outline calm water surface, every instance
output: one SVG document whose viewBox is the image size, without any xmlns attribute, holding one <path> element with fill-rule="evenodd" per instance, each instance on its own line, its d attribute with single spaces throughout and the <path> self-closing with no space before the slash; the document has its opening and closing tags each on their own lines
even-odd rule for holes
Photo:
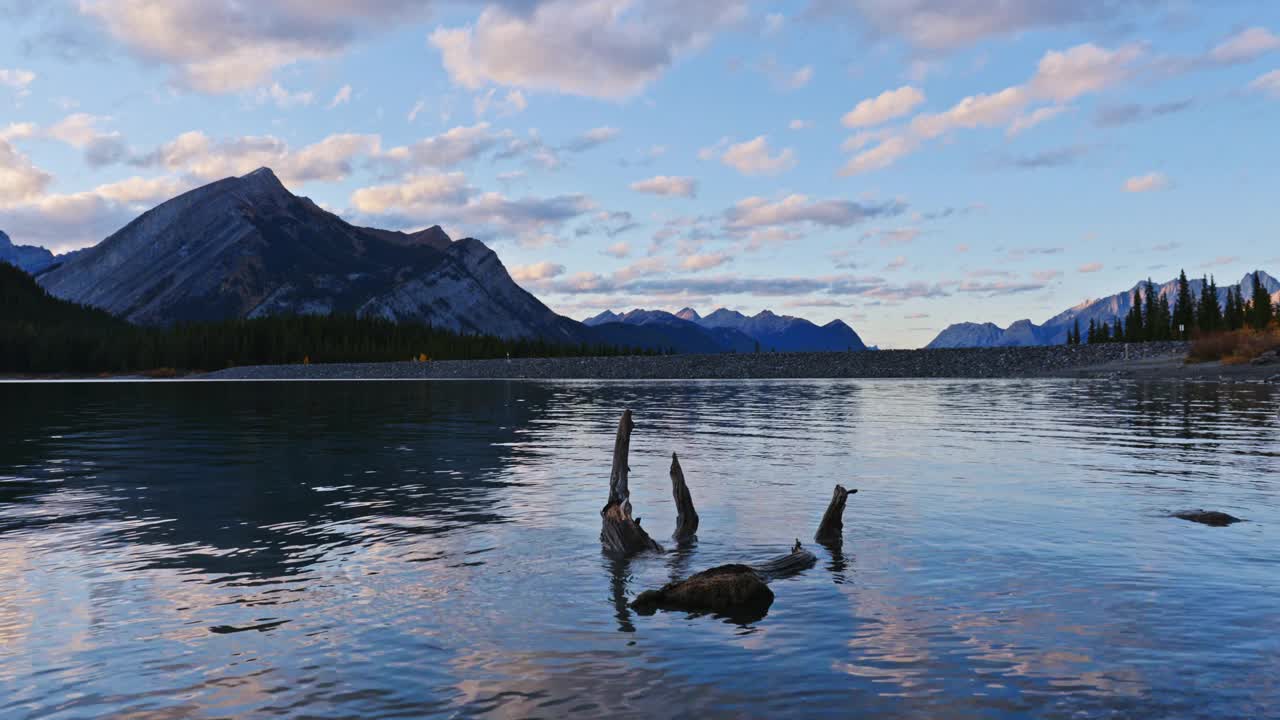
<svg viewBox="0 0 1280 720">
<path fill-rule="evenodd" d="M 712 383 L 289 383 L 3 384 L 0 395 L 0 718 L 422 717 L 791 716 L 951 718 L 1280 717 L 1280 390 L 1273 386 L 1045 381 L 761 381 Z M 625 603 L 641 590 L 722 562 L 758 560 L 783 551 L 798 536 L 820 555 L 816 568 L 773 585 L 777 598 L 766 618 L 749 625 L 681 614 L 633 615 Z M 678 450 L 703 523 L 695 549 L 617 562 L 602 556 L 597 538 L 616 420 L 624 406 L 634 410 L 632 500 L 650 532 L 663 540 L 675 523 L 666 466 Z M 807 543 L 837 481 L 862 490 L 849 500 L 843 553 Z M 1166 517 L 1171 510 L 1216 508 L 1251 520 L 1229 528 L 1210 528 Z"/>
</svg>

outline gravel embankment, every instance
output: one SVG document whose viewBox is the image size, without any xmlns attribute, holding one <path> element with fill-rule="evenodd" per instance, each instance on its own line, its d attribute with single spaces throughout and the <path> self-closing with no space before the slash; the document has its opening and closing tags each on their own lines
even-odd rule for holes
<svg viewBox="0 0 1280 720">
<path fill-rule="evenodd" d="M 1179 366 L 1187 351 L 1187 343 L 1171 342 L 1124 345 L 1119 344 L 1017 348 L 989 348 L 855 352 L 676 355 L 652 357 L 555 358 L 351 364 L 325 364 L 241 367 L 212 373 L 204 378 L 223 380 L 311 379 L 320 380 L 361 379 L 738 379 L 761 378 L 998 378 L 1091 376 L 1090 368 L 1105 368 L 1105 376 L 1123 376 L 1131 364 L 1135 370 Z"/>
</svg>

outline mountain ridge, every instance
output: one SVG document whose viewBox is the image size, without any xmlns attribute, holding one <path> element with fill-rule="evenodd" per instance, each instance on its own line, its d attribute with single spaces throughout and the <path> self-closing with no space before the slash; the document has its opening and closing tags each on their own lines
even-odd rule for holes
<svg viewBox="0 0 1280 720">
<path fill-rule="evenodd" d="M 1064 344 L 1068 333 L 1078 320 L 1083 332 L 1091 321 L 1113 323 L 1117 319 L 1122 319 L 1131 308 L 1134 291 L 1145 293 L 1146 281 L 1140 281 L 1128 290 L 1100 298 L 1086 300 L 1051 317 L 1039 326 L 1028 319 L 1016 321 L 1004 329 L 992 323 L 958 322 L 944 328 L 925 348 L 1023 346 Z M 1219 306 L 1225 306 L 1228 287 L 1237 287 L 1247 299 L 1252 293 L 1253 272 L 1245 274 L 1237 285 L 1218 287 Z M 1280 280 L 1259 269 L 1258 274 L 1274 301 L 1280 302 Z M 1153 283 L 1158 296 L 1167 296 L 1172 304 L 1177 292 L 1177 278 L 1160 284 Z M 1204 290 L 1204 278 L 1188 280 L 1193 299 L 1198 301 Z"/>
<path fill-rule="evenodd" d="M 813 351 L 861 351 L 869 349 L 855 331 L 841 320 L 833 320 L 821 326 L 803 318 L 777 314 L 765 309 L 751 317 L 725 308 L 719 308 L 704 317 L 692 308 L 686 307 L 675 313 L 659 310 L 634 309 L 620 314 L 607 310 L 582 322 L 590 327 L 611 323 L 619 323 L 639 325 L 696 326 L 713 333 L 717 333 L 725 351 L 743 351 L 743 338 L 748 341 L 747 349 L 806 352 Z"/>
</svg>

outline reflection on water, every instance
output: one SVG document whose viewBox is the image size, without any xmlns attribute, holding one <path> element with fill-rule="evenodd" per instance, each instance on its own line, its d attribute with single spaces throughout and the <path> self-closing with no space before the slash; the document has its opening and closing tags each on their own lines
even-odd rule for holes
<svg viewBox="0 0 1280 720">
<path fill-rule="evenodd" d="M 1280 546 L 1273 529 L 1280 520 L 1280 391 L 1263 385 L 1147 384 L 1052 381 L 771 381 L 674 383 L 342 383 L 4 384 L 0 394 L 0 717 L 465 716 L 877 715 L 887 717 L 1263 717 L 1280 713 Z M 773 585 L 777 599 L 765 618 L 747 625 L 668 613 L 642 618 L 626 607 L 637 592 L 721 563 L 767 559 L 810 537 L 837 481 L 862 492 L 849 498 L 843 547 L 817 547 L 818 566 Z M 601 555 L 597 535 L 617 414 L 626 406 L 637 413 L 631 460 L 633 502 L 653 536 L 663 541 L 676 520 L 666 471 L 671 451 L 678 451 L 701 518 L 698 543 L 661 555 L 618 560 Z M 1208 528 L 1166 517 L 1190 506 L 1223 510 L 1251 521 L 1228 528 Z"/>
</svg>

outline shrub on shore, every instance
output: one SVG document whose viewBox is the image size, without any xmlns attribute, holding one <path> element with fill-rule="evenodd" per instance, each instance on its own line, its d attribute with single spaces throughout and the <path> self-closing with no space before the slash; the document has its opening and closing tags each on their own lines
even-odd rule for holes
<svg viewBox="0 0 1280 720">
<path fill-rule="evenodd" d="M 1262 330 L 1247 328 L 1208 334 L 1197 337 L 1193 340 L 1188 357 L 1188 362 L 1200 362 L 1221 361 L 1227 364 L 1242 364 L 1247 363 L 1267 352 L 1280 348 L 1280 327 L 1274 324 Z"/>
</svg>

